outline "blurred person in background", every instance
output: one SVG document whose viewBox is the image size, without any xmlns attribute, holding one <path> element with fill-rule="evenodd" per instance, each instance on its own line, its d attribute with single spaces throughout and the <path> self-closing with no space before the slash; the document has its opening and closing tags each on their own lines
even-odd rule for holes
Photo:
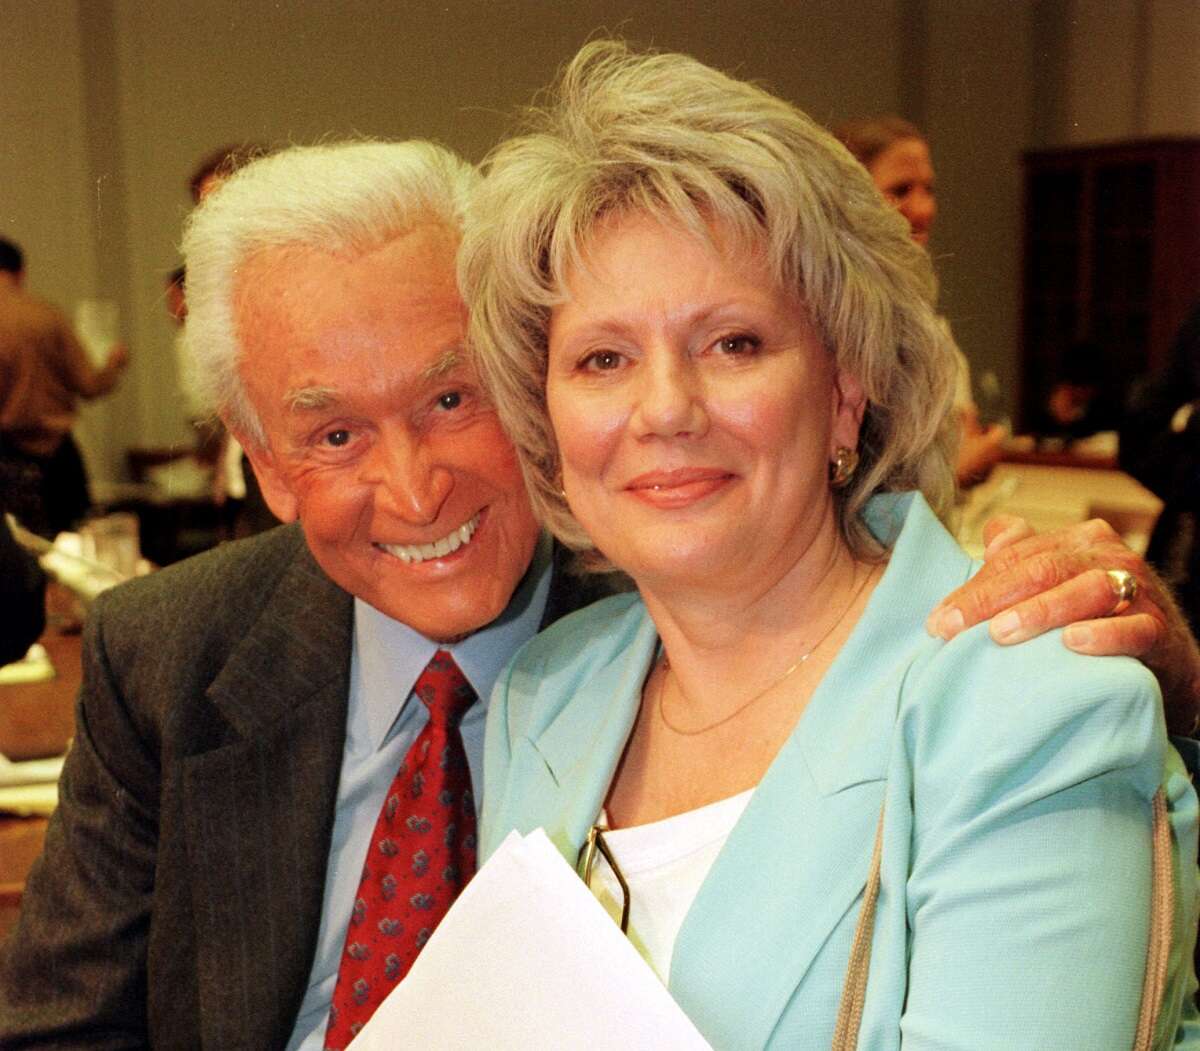
<svg viewBox="0 0 1200 1051">
<path fill-rule="evenodd" d="M 913 241 L 927 247 L 937 210 L 935 175 L 928 144 L 922 132 L 913 124 L 896 115 L 851 120 L 837 128 L 834 134 L 867 169 L 880 193 L 908 220 Z M 972 393 L 970 370 L 966 358 L 959 352 L 954 408 L 961 422 L 961 437 L 955 463 L 955 476 L 959 487 L 964 488 L 983 482 L 999 460 L 1005 435 L 1004 427 L 994 422 L 984 425 Z"/>
<path fill-rule="evenodd" d="M 167 275 L 164 282 L 164 302 L 168 313 L 177 326 L 173 344 L 173 351 L 180 388 L 181 405 L 187 422 L 194 432 L 196 443 L 195 455 L 199 462 L 215 470 L 222 447 L 225 443 L 225 429 L 206 407 L 189 364 L 186 346 L 186 329 L 187 307 L 185 290 L 186 268 L 180 264 Z"/>
<path fill-rule="evenodd" d="M 79 399 L 93 399 L 112 391 L 128 362 L 128 352 L 122 344 L 113 345 L 103 366 L 94 368 L 63 312 L 25 290 L 23 253 L 15 243 L 0 238 L 0 485 L 7 491 L 9 508 L 28 528 L 49 538 L 74 526 L 91 507 L 85 465 L 71 432 L 76 419 Z"/>
<path fill-rule="evenodd" d="M 1175 590 L 1194 632 L 1200 629 L 1200 304 L 1199 300 L 1177 333 L 1166 367 L 1160 374 L 1136 386 L 1130 396 L 1119 445 L 1120 466 L 1142 482 L 1165 502 L 1150 540 L 1146 558 Z"/>
<path fill-rule="evenodd" d="M 223 530 L 230 539 L 250 536 L 280 524 L 264 499 L 257 479 L 241 446 L 216 418 L 209 416 L 193 420 L 201 439 L 201 456 L 214 463 L 213 499 L 222 509 Z M 198 205 L 238 170 L 254 160 L 265 156 L 271 151 L 261 145 L 242 143 L 221 147 L 205 157 L 192 174 L 188 184 L 194 204 Z M 185 396 L 193 410 L 196 405 L 196 379 L 189 375 L 189 367 L 185 362 L 181 368 L 181 381 Z M 186 275 L 181 267 L 178 306 L 171 306 L 172 313 L 179 317 L 177 309 L 182 311 L 181 323 L 186 324 Z"/>
<path fill-rule="evenodd" d="M 1038 435 L 1074 441 L 1117 428 L 1120 418 L 1120 399 L 1117 394 L 1118 383 L 1111 377 L 1101 348 L 1092 341 L 1078 341 L 1068 348 L 1058 367 L 1058 378 L 1051 387 L 1043 408 L 1043 419 L 1037 430 Z"/>
<path fill-rule="evenodd" d="M 265 147 L 254 143 L 237 143 L 223 146 L 206 155 L 194 170 L 189 179 L 188 186 L 194 204 L 199 204 L 209 194 L 240 168 L 271 151 Z"/>
</svg>

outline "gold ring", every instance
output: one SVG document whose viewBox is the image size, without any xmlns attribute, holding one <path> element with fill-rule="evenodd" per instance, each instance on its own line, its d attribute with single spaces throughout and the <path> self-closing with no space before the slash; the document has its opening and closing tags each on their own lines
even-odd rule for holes
<svg viewBox="0 0 1200 1051">
<path fill-rule="evenodd" d="M 1136 578 L 1126 570 L 1116 569 L 1106 570 L 1106 575 L 1113 592 L 1115 603 L 1108 615 L 1113 616 L 1118 615 L 1126 611 L 1136 599 L 1139 588 L 1139 584 Z"/>
</svg>

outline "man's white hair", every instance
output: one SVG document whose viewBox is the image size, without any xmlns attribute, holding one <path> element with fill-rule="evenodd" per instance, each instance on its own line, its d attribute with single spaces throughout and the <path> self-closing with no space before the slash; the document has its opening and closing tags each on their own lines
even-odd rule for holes
<svg viewBox="0 0 1200 1051">
<path fill-rule="evenodd" d="M 478 178 L 473 167 L 447 149 L 429 142 L 356 141 L 286 149 L 255 161 L 236 172 L 191 213 L 184 230 L 182 249 L 186 270 L 187 318 L 185 336 L 190 371 L 202 402 L 259 445 L 266 444 L 261 422 L 248 398 L 238 370 L 241 351 L 235 319 L 234 299 L 237 276 L 242 262 L 263 249 L 297 246 L 354 257 L 375 250 L 425 223 L 439 223 L 459 232 L 468 200 Z"/>
</svg>

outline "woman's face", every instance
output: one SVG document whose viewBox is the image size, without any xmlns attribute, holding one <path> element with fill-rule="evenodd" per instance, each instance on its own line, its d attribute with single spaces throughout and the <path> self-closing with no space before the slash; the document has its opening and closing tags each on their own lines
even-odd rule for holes
<svg viewBox="0 0 1200 1051">
<path fill-rule="evenodd" d="M 913 239 L 917 244 L 926 245 L 937 210 L 934 173 L 927 144 L 921 139 L 910 138 L 897 141 L 880 153 L 868 167 L 875 185 L 909 222 Z"/>
<path fill-rule="evenodd" d="M 837 445 L 855 446 L 863 401 L 857 382 L 836 370 L 798 298 L 776 287 L 762 257 L 735 249 L 719 226 L 713 230 L 715 245 L 637 213 L 612 218 L 600 226 L 580 267 L 568 275 L 566 301 L 553 311 L 549 329 L 548 406 L 560 450 L 563 484 L 572 511 L 604 554 L 640 582 L 725 579 L 728 584 L 768 587 L 794 566 L 819 536 L 837 536 L 827 468 Z"/>
</svg>

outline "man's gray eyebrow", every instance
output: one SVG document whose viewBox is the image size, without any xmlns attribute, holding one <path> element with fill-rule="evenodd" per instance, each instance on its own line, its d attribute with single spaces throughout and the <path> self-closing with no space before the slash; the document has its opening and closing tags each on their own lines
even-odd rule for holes
<svg viewBox="0 0 1200 1051">
<path fill-rule="evenodd" d="M 436 380 L 457 368 L 463 361 L 462 352 L 458 349 L 451 349 L 442 354 L 436 361 L 423 370 L 421 377 L 421 382 L 428 382 Z"/>
<path fill-rule="evenodd" d="M 335 388 L 320 386 L 298 388 L 288 392 L 284 398 L 285 407 L 291 411 L 306 411 L 319 410 L 327 407 L 338 399 L 338 394 Z"/>
<path fill-rule="evenodd" d="M 324 409 L 338 400 L 339 396 L 337 389 L 326 386 L 312 386 L 299 388 L 289 391 L 284 398 L 285 407 L 291 411 L 310 411 Z M 464 361 L 462 352 L 458 349 L 452 349 L 447 351 L 421 372 L 420 379 L 422 383 L 435 381 L 458 367 Z"/>
</svg>

